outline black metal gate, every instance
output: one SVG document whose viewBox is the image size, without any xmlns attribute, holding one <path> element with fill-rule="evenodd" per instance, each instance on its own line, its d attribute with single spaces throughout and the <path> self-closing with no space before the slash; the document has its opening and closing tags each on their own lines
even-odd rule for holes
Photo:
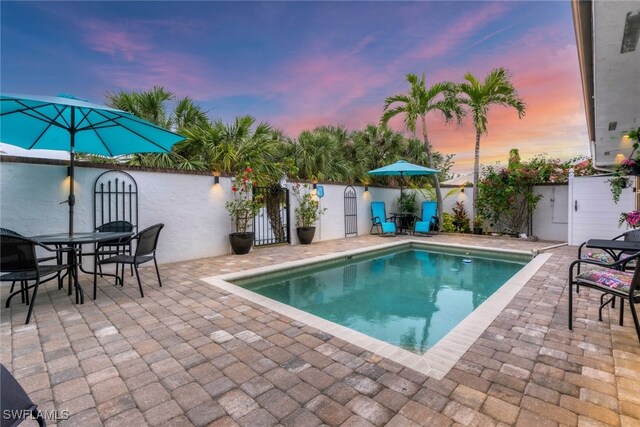
<svg viewBox="0 0 640 427">
<path fill-rule="evenodd" d="M 254 218 L 253 225 L 255 236 L 254 240 L 255 246 L 264 246 L 291 242 L 289 220 L 289 190 L 277 184 L 266 187 L 253 187 L 253 198 L 263 198 L 264 202 L 263 206 Z"/>
<path fill-rule="evenodd" d="M 117 170 L 110 170 L 99 175 L 94 184 L 94 228 L 109 222 L 116 221 L 126 221 L 131 223 L 134 227 L 134 231 L 137 231 L 138 221 L 138 189 L 136 181 L 131 175 L 126 172 Z"/>
<path fill-rule="evenodd" d="M 344 205 L 345 237 L 356 235 L 354 236 L 358 236 L 357 227 L 357 197 L 355 189 L 351 186 L 346 186 L 344 193 Z"/>
</svg>

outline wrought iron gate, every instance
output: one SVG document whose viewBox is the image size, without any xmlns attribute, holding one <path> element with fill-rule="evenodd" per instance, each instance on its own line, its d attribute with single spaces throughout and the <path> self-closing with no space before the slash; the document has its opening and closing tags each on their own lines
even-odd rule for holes
<svg viewBox="0 0 640 427">
<path fill-rule="evenodd" d="M 351 236 L 353 235 L 358 236 L 357 227 L 357 198 L 355 189 L 351 186 L 346 186 L 344 193 L 344 205 L 345 237 Z"/>
<path fill-rule="evenodd" d="M 126 172 L 118 170 L 110 170 L 99 175 L 94 184 L 94 228 L 109 222 L 116 221 L 126 221 L 131 223 L 134 227 L 134 231 L 137 231 L 138 221 L 138 189 L 136 181 L 131 175 Z"/>
<path fill-rule="evenodd" d="M 253 187 L 253 198 L 264 198 L 264 203 L 255 217 L 253 223 L 253 228 L 255 235 L 254 240 L 255 246 L 264 246 L 291 242 L 289 220 L 289 190 L 277 184 L 266 187 Z"/>
</svg>

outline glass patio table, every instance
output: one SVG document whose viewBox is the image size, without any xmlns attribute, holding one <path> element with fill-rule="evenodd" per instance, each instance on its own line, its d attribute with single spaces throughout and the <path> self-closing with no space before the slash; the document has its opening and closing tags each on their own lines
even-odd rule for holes
<svg viewBox="0 0 640 427">
<path fill-rule="evenodd" d="M 71 247 L 77 250 L 70 252 L 68 263 L 74 267 L 77 279 L 79 269 L 86 273 L 94 273 L 82 269 L 82 262 L 81 249 L 82 245 L 91 244 L 96 245 L 103 242 L 115 241 L 133 236 L 134 232 L 76 232 L 70 235 L 66 233 L 60 233 L 31 236 L 30 238 L 45 245 L 64 246 Z M 71 277 L 69 277 L 68 288 L 68 294 L 71 295 L 72 289 Z M 83 295 L 82 289 L 78 282 L 77 285 L 80 291 L 81 295 Z"/>
</svg>

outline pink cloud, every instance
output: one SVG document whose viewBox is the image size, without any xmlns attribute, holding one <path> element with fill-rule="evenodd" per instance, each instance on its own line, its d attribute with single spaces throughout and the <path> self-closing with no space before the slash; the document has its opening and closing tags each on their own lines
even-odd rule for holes
<svg viewBox="0 0 640 427">
<path fill-rule="evenodd" d="M 457 48 L 478 30 L 503 15 L 508 9 L 504 3 L 498 2 L 493 2 L 488 4 L 479 10 L 461 17 L 455 22 L 451 23 L 444 32 L 431 38 L 415 51 L 408 56 L 414 59 L 429 59 L 447 54 L 451 52 Z"/>
<path fill-rule="evenodd" d="M 96 20 L 89 20 L 79 23 L 84 31 L 86 42 L 92 50 L 109 55 L 113 57 L 123 57 L 130 62 L 137 58 L 141 53 L 150 51 L 153 47 L 148 41 L 146 37 L 141 34 L 134 34 L 119 28 L 110 23 Z"/>
</svg>

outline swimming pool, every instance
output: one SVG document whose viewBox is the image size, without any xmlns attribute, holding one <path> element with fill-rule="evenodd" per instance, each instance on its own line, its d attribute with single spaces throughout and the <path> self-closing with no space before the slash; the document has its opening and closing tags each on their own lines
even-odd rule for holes
<svg viewBox="0 0 640 427">
<path fill-rule="evenodd" d="M 447 373 L 506 307 L 514 297 L 552 255 L 548 253 L 491 248 L 413 239 L 399 242 L 384 243 L 376 246 L 334 253 L 237 272 L 202 278 L 204 282 L 270 310 L 291 320 L 311 326 L 316 330 L 358 346 L 372 353 L 437 379 L 443 378 Z M 366 289 L 358 289 L 358 284 L 367 274 L 377 278 L 376 271 L 397 269 L 397 261 L 390 262 L 394 254 L 414 250 L 421 270 L 415 273 L 426 275 L 433 253 L 462 256 L 462 260 L 450 259 L 443 264 L 449 269 L 441 269 L 444 284 L 437 293 L 436 306 L 440 303 L 440 309 L 434 312 L 430 324 L 443 323 L 434 330 L 427 328 L 428 334 L 425 341 L 422 334 L 425 330 L 421 321 L 404 329 L 398 346 L 328 319 L 260 294 L 244 287 L 259 288 L 268 285 L 267 281 L 284 279 L 286 275 L 294 275 L 286 280 L 295 280 L 311 273 L 340 266 L 357 265 L 343 269 L 342 276 L 337 272 L 336 281 L 347 289 L 347 296 L 343 296 L 344 304 L 354 309 L 361 301 L 354 296 L 367 299 Z M 518 271 L 492 294 L 489 286 L 476 289 L 462 298 L 447 298 L 447 301 L 463 301 L 468 306 L 477 307 L 465 317 L 455 309 L 447 316 L 441 295 L 451 292 L 455 294 L 467 288 L 473 269 L 491 275 L 494 270 L 490 263 L 481 268 L 483 262 L 500 260 L 517 265 Z M 316 305 L 315 299 L 296 293 L 302 285 L 290 287 L 288 299 L 306 301 L 306 305 Z M 410 273 L 398 268 L 397 279 L 383 281 L 390 283 L 389 287 L 396 287 L 399 280 L 409 281 Z M 435 331 L 448 322 L 457 322 L 461 317 L 465 318 L 438 340 L 444 331 Z M 375 261 L 364 267 L 359 262 L 383 257 L 384 261 Z M 359 315 L 370 319 L 376 316 L 372 311 L 366 311 L 367 316 Z M 322 298 L 334 298 L 333 294 L 323 293 Z M 399 292 L 404 299 L 407 292 Z M 426 258 L 422 251 L 430 254 Z M 274 289 L 274 293 L 285 293 Z M 468 258 L 472 263 L 464 262 Z M 415 333 L 410 328 L 415 327 Z"/>
<path fill-rule="evenodd" d="M 308 269 L 234 281 L 236 285 L 402 348 L 417 354 L 423 354 L 436 343 L 524 266 L 528 260 L 506 260 L 484 253 L 465 253 L 403 248 L 404 249 L 367 254 L 363 257 L 346 259 L 314 266 Z"/>
</svg>

